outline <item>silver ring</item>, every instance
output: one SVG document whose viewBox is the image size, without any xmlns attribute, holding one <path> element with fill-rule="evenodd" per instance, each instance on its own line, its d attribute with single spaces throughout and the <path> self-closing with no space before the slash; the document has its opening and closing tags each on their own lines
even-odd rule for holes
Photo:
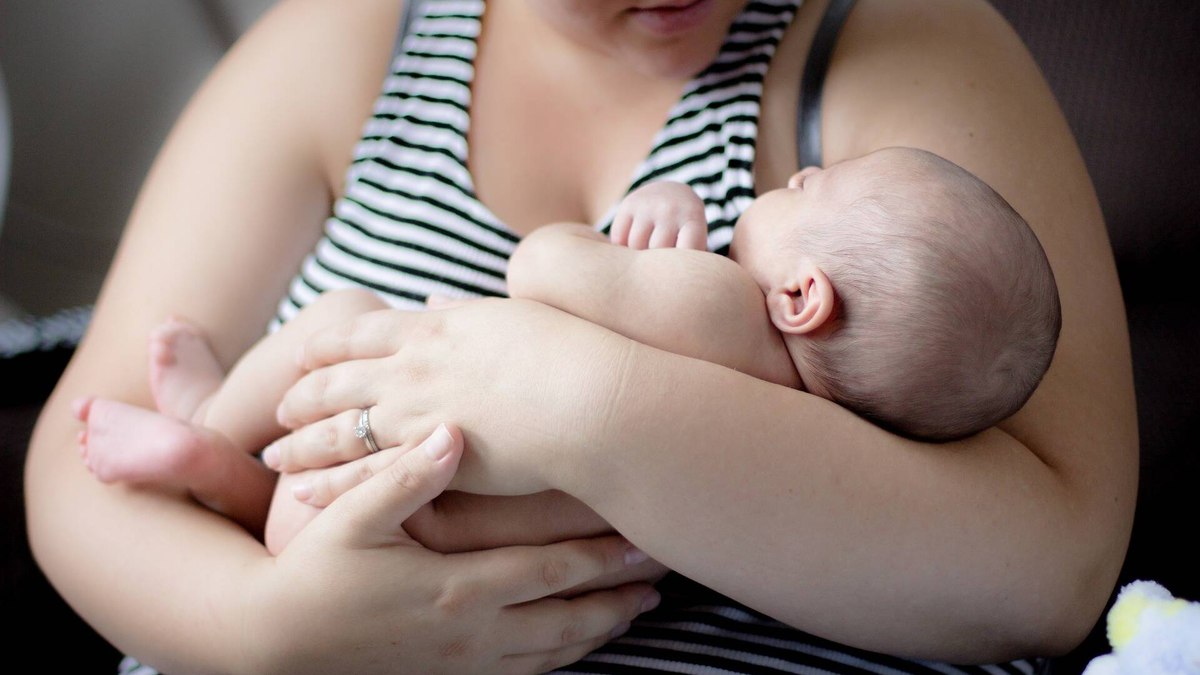
<svg viewBox="0 0 1200 675">
<path fill-rule="evenodd" d="M 357 438 L 363 439 L 370 453 L 378 452 L 380 448 L 377 445 L 370 427 L 369 416 L 369 408 L 365 408 L 361 411 L 358 425 L 354 428 L 354 433 Z"/>
</svg>

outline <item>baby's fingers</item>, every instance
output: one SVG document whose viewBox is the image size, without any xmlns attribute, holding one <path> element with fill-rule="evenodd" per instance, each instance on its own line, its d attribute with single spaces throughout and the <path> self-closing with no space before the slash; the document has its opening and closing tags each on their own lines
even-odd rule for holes
<svg viewBox="0 0 1200 675">
<path fill-rule="evenodd" d="M 623 246 L 627 245 L 633 222 L 633 214 L 627 209 L 620 209 L 614 219 L 610 232 L 610 240 L 614 245 Z"/>
<path fill-rule="evenodd" d="M 670 224 L 656 224 L 649 240 L 648 247 L 652 249 L 665 248 L 672 248 L 676 246 L 676 241 L 678 234 L 678 229 L 674 226 Z"/>
<path fill-rule="evenodd" d="M 655 224 L 653 220 L 644 214 L 640 214 L 634 218 L 627 241 L 627 247 L 636 250 L 644 250 L 648 248 L 651 237 L 655 229 Z"/>
<path fill-rule="evenodd" d="M 707 224 L 702 218 L 698 220 L 690 220 L 684 223 L 679 233 L 676 246 L 678 248 L 706 251 L 708 243 L 707 238 Z"/>
</svg>

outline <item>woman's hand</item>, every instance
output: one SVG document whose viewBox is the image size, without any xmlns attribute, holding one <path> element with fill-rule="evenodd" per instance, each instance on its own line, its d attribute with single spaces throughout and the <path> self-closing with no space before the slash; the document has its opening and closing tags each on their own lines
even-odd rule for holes
<svg viewBox="0 0 1200 675">
<path fill-rule="evenodd" d="M 645 584 L 631 584 L 562 601 L 550 595 L 646 561 L 645 555 L 618 537 L 576 540 L 540 547 L 514 547 L 444 556 L 424 548 L 405 533 L 400 524 L 445 489 L 459 463 L 463 446 L 455 434 L 436 434 L 409 452 L 401 454 L 374 476 L 340 497 L 305 528 L 279 557 L 264 559 L 249 583 L 249 626 L 269 626 L 270 630 L 247 631 L 254 642 L 245 647 L 251 670 L 271 672 L 394 672 L 400 663 L 405 671 L 429 673 L 534 673 L 571 663 L 623 631 L 631 619 L 658 603 L 658 595 Z"/>
<path fill-rule="evenodd" d="M 419 544 L 438 553 L 460 553 L 514 546 L 541 546 L 569 540 L 615 534 L 613 528 L 592 510 L 571 496 L 553 490 L 535 494 L 512 497 L 487 496 L 455 491 L 446 492 L 419 509 L 403 523 L 404 530 Z M 399 448 L 390 448 L 343 465 L 284 475 L 296 488 L 281 498 L 304 497 L 294 507 L 312 507 L 314 512 L 331 504 L 340 496 L 388 468 L 403 451 Z M 650 559 L 612 574 L 606 574 L 560 593 L 559 597 L 572 597 L 588 591 L 641 581 L 655 583 L 670 570 L 656 561 Z M 281 544 L 272 547 L 272 527 L 267 527 L 268 548 L 277 552 L 285 547 Z M 289 539 L 309 521 L 305 520 L 288 529 L 285 536 Z M 272 518 L 282 512 L 277 502 Z M 461 443 L 457 430 L 450 430 Z"/>
<path fill-rule="evenodd" d="M 270 465 L 285 471 L 336 464 L 367 454 L 366 446 L 352 434 L 360 409 L 370 408 L 373 434 L 379 447 L 395 447 L 402 453 L 433 431 L 440 420 L 454 420 L 465 432 L 468 451 L 450 488 L 484 494 L 513 495 L 538 493 L 555 487 L 556 458 L 567 444 L 585 444 L 590 428 L 603 420 L 612 389 L 605 382 L 618 382 L 625 339 L 537 302 L 489 299 L 448 310 L 417 313 L 388 310 L 369 313 L 311 337 L 300 358 L 304 367 L 312 371 L 286 394 L 277 411 L 280 423 L 297 431 L 277 442 L 264 456 Z"/>
</svg>

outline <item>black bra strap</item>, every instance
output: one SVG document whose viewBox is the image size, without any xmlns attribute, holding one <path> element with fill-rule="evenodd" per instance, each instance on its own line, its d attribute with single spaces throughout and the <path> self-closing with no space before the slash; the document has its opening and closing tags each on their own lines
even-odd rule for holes
<svg viewBox="0 0 1200 675">
<path fill-rule="evenodd" d="M 419 0 L 406 0 L 392 54 L 393 60 L 401 54 L 404 40 L 410 31 L 419 6 L 422 2 Z"/>
<path fill-rule="evenodd" d="M 823 152 L 821 138 L 821 105 L 823 85 L 838 35 L 854 4 L 854 0 L 831 0 L 813 38 L 801 82 L 799 107 L 797 121 L 797 135 L 799 167 L 821 166 Z"/>
</svg>

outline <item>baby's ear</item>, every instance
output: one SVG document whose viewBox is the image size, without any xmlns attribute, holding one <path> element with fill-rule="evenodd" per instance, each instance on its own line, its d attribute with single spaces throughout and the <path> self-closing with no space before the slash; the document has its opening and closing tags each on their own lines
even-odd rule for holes
<svg viewBox="0 0 1200 675">
<path fill-rule="evenodd" d="M 802 335 L 812 333 L 826 324 L 832 315 L 837 300 L 832 283 L 821 269 L 809 260 L 801 261 L 796 271 L 786 284 L 771 289 L 767 295 L 767 305 L 770 318 L 777 329 L 786 334 Z"/>
</svg>

